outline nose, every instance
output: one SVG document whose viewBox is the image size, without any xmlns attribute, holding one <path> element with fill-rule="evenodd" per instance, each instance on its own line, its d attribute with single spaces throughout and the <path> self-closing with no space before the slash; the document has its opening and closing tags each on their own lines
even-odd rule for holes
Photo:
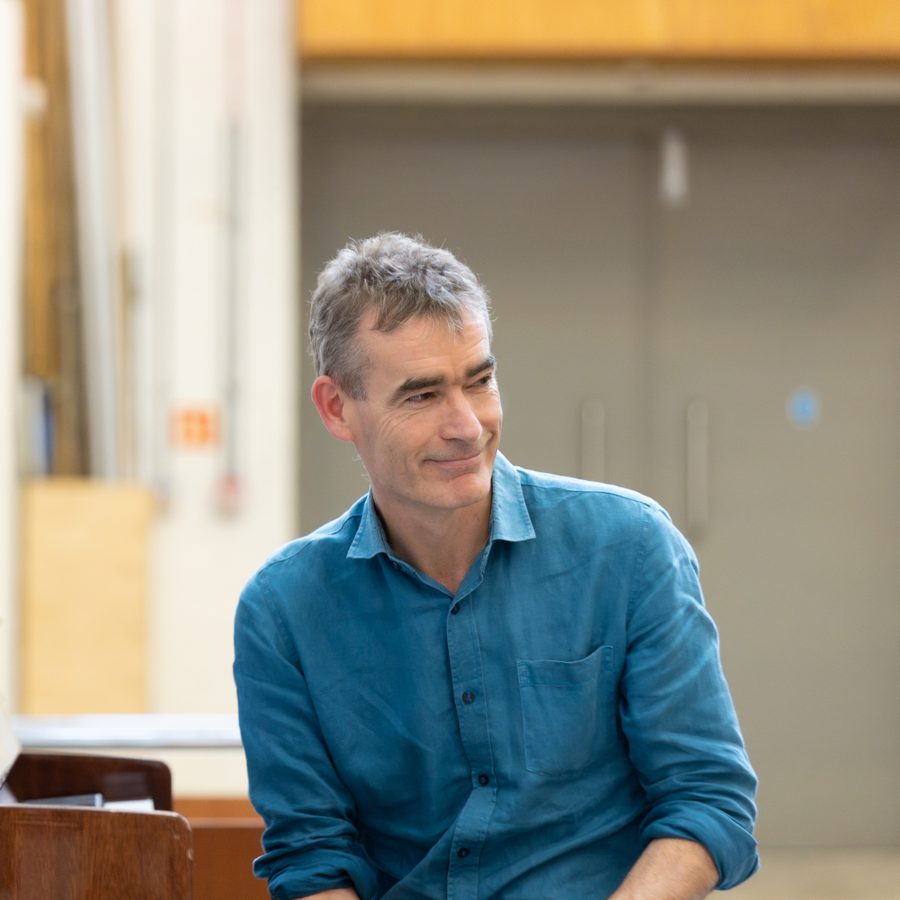
<svg viewBox="0 0 900 900">
<path fill-rule="evenodd" d="M 442 423 L 441 436 L 447 440 L 454 440 L 469 443 L 476 443 L 482 435 L 483 427 L 475 409 L 467 397 L 460 395 L 450 395 L 447 400 Z"/>
</svg>

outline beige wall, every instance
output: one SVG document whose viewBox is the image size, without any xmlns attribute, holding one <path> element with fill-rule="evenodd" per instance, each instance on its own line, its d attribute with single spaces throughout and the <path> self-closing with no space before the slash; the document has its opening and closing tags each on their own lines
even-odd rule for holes
<svg viewBox="0 0 900 900">
<path fill-rule="evenodd" d="M 17 406 L 20 351 L 18 340 L 20 329 L 19 305 L 15 302 L 20 282 L 19 225 L 22 154 L 22 25 L 21 4 L 15 0 L 0 0 L 0 343 L 0 453 L 0 574 L 0 660 L 0 709 L 13 698 L 16 690 L 18 541 L 17 536 L 18 494 L 17 490 L 15 418 L 9 413 Z"/>
</svg>

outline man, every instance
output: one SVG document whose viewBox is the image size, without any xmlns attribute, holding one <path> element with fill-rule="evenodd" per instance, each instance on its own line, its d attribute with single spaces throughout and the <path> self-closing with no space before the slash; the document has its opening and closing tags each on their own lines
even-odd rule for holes
<svg viewBox="0 0 900 900">
<path fill-rule="evenodd" d="M 471 271 L 449 253 L 393 232 L 347 246 L 324 268 L 312 299 L 310 333 L 317 371 L 311 398 L 331 435 L 353 443 L 370 479 L 370 491 L 339 518 L 277 552 L 256 574 L 242 594 L 236 620 L 235 673 L 253 803 L 265 819 L 264 853 L 254 865 L 275 898 L 512 900 L 693 898 L 739 883 L 756 869 L 755 786 L 719 661 L 715 628 L 703 607 L 694 555 L 658 504 L 631 491 L 516 469 L 498 451 L 502 420 L 486 293 Z"/>
</svg>

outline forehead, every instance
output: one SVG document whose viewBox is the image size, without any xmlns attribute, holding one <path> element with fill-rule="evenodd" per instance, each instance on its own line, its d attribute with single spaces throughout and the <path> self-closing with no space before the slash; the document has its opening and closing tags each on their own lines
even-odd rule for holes
<svg viewBox="0 0 900 900">
<path fill-rule="evenodd" d="M 406 372 L 431 365 L 446 366 L 458 362 L 462 364 L 480 354 L 485 357 L 490 353 L 490 342 L 487 327 L 482 316 L 464 311 L 462 328 L 458 329 L 449 321 L 427 317 L 414 317 L 390 332 L 382 332 L 374 329 L 375 314 L 369 313 L 360 321 L 359 342 L 366 355 L 369 370 Z"/>
</svg>

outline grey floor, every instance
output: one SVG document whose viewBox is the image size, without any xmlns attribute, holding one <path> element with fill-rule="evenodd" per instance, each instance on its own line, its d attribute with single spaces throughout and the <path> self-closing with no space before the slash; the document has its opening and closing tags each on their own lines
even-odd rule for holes
<svg viewBox="0 0 900 900">
<path fill-rule="evenodd" d="M 811 851 L 762 850 L 762 868 L 752 879 L 725 895 L 736 900 L 900 900 L 900 848 L 886 849 Z"/>
</svg>

